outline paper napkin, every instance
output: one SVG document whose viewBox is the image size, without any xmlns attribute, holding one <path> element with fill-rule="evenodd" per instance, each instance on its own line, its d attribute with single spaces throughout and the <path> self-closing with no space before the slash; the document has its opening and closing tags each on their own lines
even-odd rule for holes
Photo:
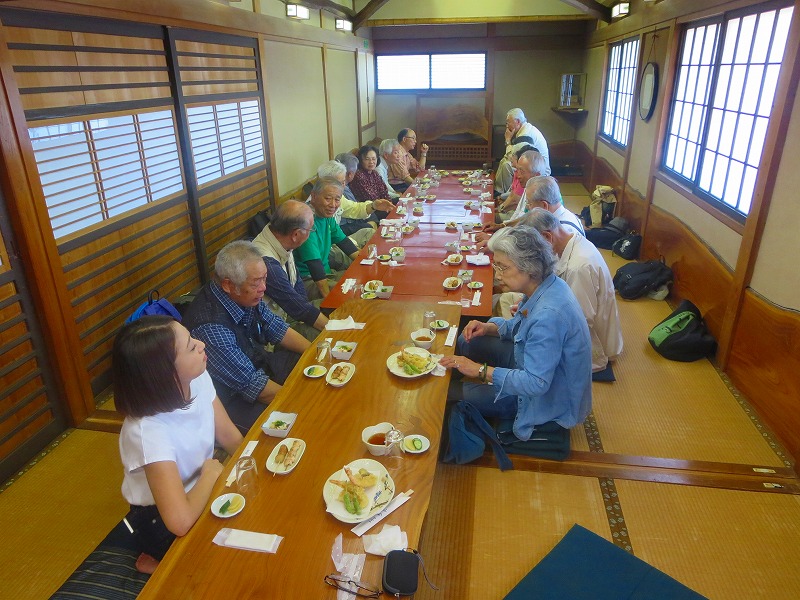
<svg viewBox="0 0 800 600">
<path fill-rule="evenodd" d="M 354 285 L 356 284 L 356 278 L 348 278 L 343 281 L 341 285 L 342 293 L 349 293 Z"/>
<path fill-rule="evenodd" d="M 441 354 L 431 354 L 431 358 L 435 360 L 437 364 L 435 368 L 430 372 L 434 376 L 444 376 L 447 371 L 445 367 L 439 364 L 439 360 L 444 356 Z"/>
<path fill-rule="evenodd" d="M 343 576 L 355 581 L 360 581 L 366 557 L 366 554 L 358 554 L 344 553 L 342 547 L 342 534 L 340 533 L 335 539 L 332 549 L 331 557 L 334 563 L 336 570 Z M 350 600 L 355 597 L 355 588 L 350 592 L 341 589 L 337 591 L 337 600 Z"/>
<path fill-rule="evenodd" d="M 362 259 L 360 262 L 361 265 L 370 265 L 374 264 L 375 260 L 376 259 Z M 344 284 L 343 286 L 343 293 L 344 291 Z"/>
<path fill-rule="evenodd" d="M 488 256 L 482 253 L 475 255 L 467 255 L 466 258 L 467 263 L 472 265 L 479 266 L 484 266 L 490 264 L 490 260 Z"/>
<path fill-rule="evenodd" d="M 457 325 L 452 325 L 449 330 L 445 342 L 445 346 L 450 347 L 454 346 L 457 333 Z"/>
<path fill-rule="evenodd" d="M 399 526 L 385 524 L 382 530 L 378 534 L 364 535 L 362 539 L 365 551 L 371 554 L 381 556 L 385 556 L 390 550 L 402 550 L 408 547 L 408 540 L 406 532 L 402 531 Z"/>
<path fill-rule="evenodd" d="M 380 225 L 384 227 L 389 226 L 402 226 L 403 224 L 403 220 L 401 219 L 383 219 L 380 221 Z"/>
<path fill-rule="evenodd" d="M 477 306 L 480 305 L 481 292 L 480 290 L 476 290 L 473 296 L 472 303 L 473 306 Z"/>
<path fill-rule="evenodd" d="M 362 329 L 365 327 L 365 323 L 359 323 L 355 322 L 351 315 L 344 319 L 330 319 L 326 325 L 325 329 L 329 331 L 336 331 L 358 329 Z"/>
<path fill-rule="evenodd" d="M 222 528 L 215 536 L 212 541 L 216 544 L 225 547 L 269 553 L 276 553 L 283 537 L 272 534 L 268 534 L 228 528 Z"/>
</svg>

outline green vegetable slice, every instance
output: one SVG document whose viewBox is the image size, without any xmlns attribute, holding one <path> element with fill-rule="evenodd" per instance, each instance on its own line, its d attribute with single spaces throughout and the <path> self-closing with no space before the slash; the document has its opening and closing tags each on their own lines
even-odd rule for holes
<svg viewBox="0 0 800 600">
<path fill-rule="evenodd" d="M 225 501 L 222 505 L 219 510 L 220 514 L 226 514 L 227 511 L 230 506 L 231 502 L 230 499 Z"/>
<path fill-rule="evenodd" d="M 413 438 L 412 441 L 412 446 L 413 444 L 415 450 L 421 450 L 423 445 L 421 440 L 418 438 Z"/>
</svg>

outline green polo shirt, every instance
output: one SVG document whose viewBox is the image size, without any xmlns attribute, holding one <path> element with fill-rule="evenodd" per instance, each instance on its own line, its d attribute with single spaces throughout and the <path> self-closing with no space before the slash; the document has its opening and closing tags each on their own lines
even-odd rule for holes
<svg viewBox="0 0 800 600">
<path fill-rule="evenodd" d="M 304 278 L 310 277 L 310 272 L 305 262 L 316 259 L 321 261 L 327 274 L 331 274 L 329 262 L 329 254 L 332 244 L 337 244 L 347 237 L 333 217 L 320 217 L 314 214 L 314 231 L 310 232 L 308 239 L 298 248 L 294 252 L 297 269 L 300 276 Z"/>
</svg>

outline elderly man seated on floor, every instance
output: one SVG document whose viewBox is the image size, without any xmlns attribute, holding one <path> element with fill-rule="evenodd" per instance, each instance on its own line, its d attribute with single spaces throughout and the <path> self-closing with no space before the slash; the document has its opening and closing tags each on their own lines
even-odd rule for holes
<svg viewBox="0 0 800 600">
<path fill-rule="evenodd" d="M 417 137 L 415 132 L 410 129 L 402 129 L 398 134 L 397 139 L 402 149 L 402 157 L 397 167 L 396 176 L 404 178 L 403 173 L 406 173 L 412 177 L 415 177 L 426 168 L 426 159 L 429 148 L 427 144 L 422 142 L 418 162 L 411 154 L 417 143 Z M 390 177 L 393 175 L 390 170 Z"/>
<path fill-rule="evenodd" d="M 263 299 L 267 284 L 267 268 L 257 247 L 250 241 L 233 241 L 221 249 L 216 258 L 213 279 L 202 288 L 188 308 L 182 321 L 193 337 L 205 344 L 208 370 L 220 399 L 234 424 L 245 434 L 253 425 L 281 387 L 305 350 L 310 346 L 309 341 L 288 326 L 284 320 L 270 311 Z M 267 344 L 276 346 L 272 352 L 266 349 Z"/>
<path fill-rule="evenodd" d="M 504 156 L 501 160 L 495 175 L 495 195 L 502 195 L 511 189 L 514 171 L 511 162 L 511 155 L 525 145 L 530 145 L 537 149 L 543 156 L 547 166 L 541 175 L 550 175 L 549 156 L 549 151 L 547 143 L 541 132 L 528 121 L 520 108 L 513 108 L 507 112 L 505 138 L 506 148 Z"/>
<path fill-rule="evenodd" d="M 605 260 L 593 243 L 573 230 L 566 228 L 552 213 L 537 207 L 524 216 L 521 224 L 533 227 L 550 243 L 559 259 L 554 272 L 567 283 L 578 301 L 588 325 L 592 344 L 592 370 L 594 379 L 601 380 L 611 373 L 609 364 L 621 354 L 623 347 L 623 339 L 612 278 Z"/>
<path fill-rule="evenodd" d="M 297 269 L 302 278 L 310 299 L 323 298 L 329 293 L 331 285 L 336 285 L 347 265 L 333 268 L 329 259 L 332 245 L 336 245 L 350 261 L 354 260 L 360 250 L 352 240 L 346 236 L 335 219 L 335 215 L 341 203 L 343 185 L 336 178 L 324 177 L 317 180 L 313 186 L 309 203 L 314 213 L 314 223 L 307 239 L 295 252 Z"/>
<path fill-rule="evenodd" d="M 261 253 L 267 268 L 267 278 L 269 282 L 265 293 L 270 310 L 285 320 L 294 329 L 310 340 L 314 340 L 327 323 L 328 319 L 320 312 L 318 300 L 314 304 L 309 300 L 306 289 L 295 265 L 293 251 L 306 241 L 314 228 L 314 213 L 309 205 L 295 200 L 287 200 L 276 208 L 269 223 L 252 242 Z"/>
<path fill-rule="evenodd" d="M 519 441 L 527 441 L 541 427 L 569 429 L 583 422 L 592 407 L 590 338 L 586 321 L 576 300 L 566 283 L 554 274 L 556 259 L 549 244 L 532 227 L 521 226 L 500 231 L 488 244 L 494 255 L 493 265 L 496 275 L 510 290 L 523 294 L 524 301 L 511 319 L 493 318 L 487 322 L 469 321 L 459 338 L 455 355 L 443 357 L 439 363 L 479 382 L 452 381 L 448 400 L 462 400 L 478 409 L 483 416 L 513 420 L 513 434 Z"/>
<path fill-rule="evenodd" d="M 525 207 L 524 197 L 526 184 L 531 178 L 543 175 L 547 169 L 547 164 L 542 154 L 528 144 L 512 155 L 512 163 L 515 169 L 511 189 L 501 203 L 497 205 L 495 218 L 496 224 L 488 226 L 487 230 L 492 231 L 498 229 L 501 223 L 519 218 L 524 213 Z"/>
</svg>

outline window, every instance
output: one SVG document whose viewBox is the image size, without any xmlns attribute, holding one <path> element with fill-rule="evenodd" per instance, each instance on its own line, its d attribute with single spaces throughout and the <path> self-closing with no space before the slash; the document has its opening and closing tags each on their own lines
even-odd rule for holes
<svg viewBox="0 0 800 600">
<path fill-rule="evenodd" d="M 264 161 L 265 157 L 260 110 L 258 100 L 246 101 L 187 107 L 189 130 L 197 182 L 200 185 Z"/>
<path fill-rule="evenodd" d="M 408 55 L 378 55 L 377 62 L 377 90 L 410 90 L 485 89 L 486 63 L 486 53 L 478 54 L 430 54 Z"/>
<path fill-rule="evenodd" d="M 638 59 L 639 42 L 638 38 L 631 38 L 611 45 L 610 50 L 607 78 L 607 85 L 601 133 L 602 136 L 623 147 L 627 146 L 630 129 L 630 125 L 633 108 L 633 99 L 636 82 Z"/>
<path fill-rule="evenodd" d="M 172 112 L 168 110 L 97 118 L 77 122 L 31 127 L 29 131 L 52 226 L 56 239 L 178 192 L 184 189 Z"/>
<path fill-rule="evenodd" d="M 663 168 L 688 182 L 694 193 L 731 216 L 743 221 L 750 208 L 792 13 L 792 6 L 757 12 L 737 12 L 690 26 L 684 32 L 663 161 Z"/>
</svg>

